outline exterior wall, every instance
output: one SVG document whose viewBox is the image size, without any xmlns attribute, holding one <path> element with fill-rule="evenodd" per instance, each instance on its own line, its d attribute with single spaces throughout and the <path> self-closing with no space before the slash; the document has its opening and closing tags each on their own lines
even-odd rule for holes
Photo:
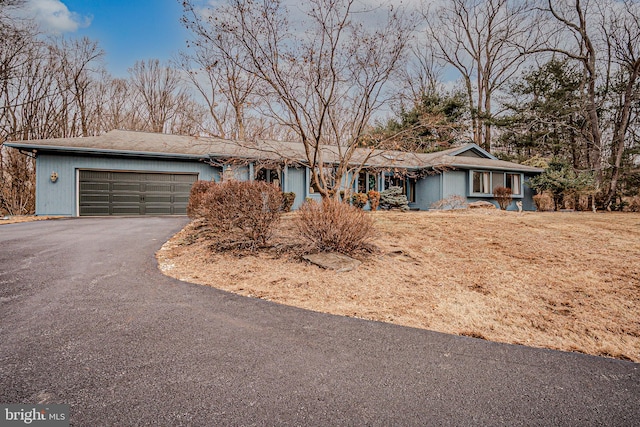
<svg viewBox="0 0 640 427">
<path fill-rule="evenodd" d="M 536 209 L 535 203 L 533 201 L 533 196 L 537 193 L 529 187 L 528 183 L 529 179 L 530 179 L 538 175 L 530 174 L 524 174 L 524 196 L 522 200 L 523 202 L 523 209 L 527 211 L 535 211 Z"/>
<path fill-rule="evenodd" d="M 219 170 L 205 163 L 192 160 L 156 160 L 156 159 L 86 156 L 67 154 L 40 153 L 36 160 L 36 215 L 46 215 L 77 216 L 78 193 L 77 169 L 91 169 L 117 171 L 136 171 L 178 173 L 197 173 L 200 180 L 213 180 L 218 181 L 220 177 Z M 52 172 L 57 172 L 58 180 L 53 184 L 50 179 Z"/>
<path fill-rule="evenodd" d="M 536 175 L 533 174 L 523 174 L 522 196 L 515 196 L 512 202 L 506 209 L 510 211 L 517 211 L 518 209 L 516 203 L 517 201 L 521 201 L 523 206 L 523 210 L 528 211 L 535 211 L 536 209 L 532 198 L 535 192 L 527 186 L 527 180 Z M 491 196 L 475 196 L 471 195 L 470 182 L 470 177 L 471 171 L 466 171 L 464 172 L 467 176 L 466 180 L 467 184 L 467 198 L 468 202 L 483 201 L 487 201 L 493 203 L 498 209 L 499 206 L 496 200 Z"/>
<path fill-rule="evenodd" d="M 290 166 L 288 166 L 286 172 L 285 191 L 290 192 L 294 192 L 296 195 L 292 209 L 298 209 L 304 202 L 308 192 L 307 179 L 307 168 L 297 168 Z"/>
<path fill-rule="evenodd" d="M 469 203 L 477 201 L 489 201 L 498 207 L 497 203 L 492 196 L 475 196 L 471 194 L 470 183 L 470 170 L 458 170 L 454 171 L 446 171 L 436 175 L 427 176 L 416 182 L 416 202 L 410 205 L 423 210 L 428 210 L 433 202 L 452 196 L 458 195 L 466 198 Z M 508 210 L 517 210 L 516 201 L 522 201 L 524 210 L 530 211 L 535 210 L 535 205 L 532 198 L 535 192 L 528 187 L 527 180 L 534 176 L 533 174 L 524 174 L 523 197 L 517 198 L 509 205 Z"/>
<path fill-rule="evenodd" d="M 442 198 L 442 174 L 441 173 L 434 175 L 430 175 L 418 180 L 417 180 L 415 189 L 416 193 L 416 202 L 410 205 L 421 210 L 428 210 L 432 204 Z"/>
<path fill-rule="evenodd" d="M 465 197 L 469 194 L 468 187 L 468 172 L 463 170 L 456 171 L 446 171 L 442 173 L 443 180 L 442 187 L 442 199 L 457 195 Z"/>
</svg>

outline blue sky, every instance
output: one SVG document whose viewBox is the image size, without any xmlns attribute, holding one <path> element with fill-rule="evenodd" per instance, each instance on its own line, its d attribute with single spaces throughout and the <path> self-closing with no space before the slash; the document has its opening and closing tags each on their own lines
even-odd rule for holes
<svg viewBox="0 0 640 427">
<path fill-rule="evenodd" d="M 181 25 L 179 20 L 182 15 L 182 4 L 176 0 L 28 0 L 27 7 L 30 14 L 35 16 L 45 30 L 55 34 L 63 34 L 68 37 L 80 37 L 85 36 L 98 41 L 106 53 L 105 60 L 108 71 L 116 77 L 127 77 L 127 69 L 138 60 L 157 58 L 163 61 L 168 60 L 180 50 L 185 49 L 188 33 Z"/>
</svg>

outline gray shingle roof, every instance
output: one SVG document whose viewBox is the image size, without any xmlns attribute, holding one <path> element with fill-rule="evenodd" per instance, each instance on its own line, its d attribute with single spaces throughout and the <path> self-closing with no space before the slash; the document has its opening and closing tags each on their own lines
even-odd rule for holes
<svg viewBox="0 0 640 427">
<path fill-rule="evenodd" d="M 27 150 L 55 151 L 81 153 L 88 153 L 127 156 L 201 159 L 218 158 L 228 158 L 274 160 L 286 160 L 296 162 L 304 162 L 306 158 L 303 143 L 262 140 L 257 142 L 238 142 L 215 138 L 186 136 L 118 130 L 113 130 L 98 137 L 62 138 L 15 142 L 5 142 L 6 146 Z M 475 144 L 467 144 L 463 146 L 433 153 L 414 153 L 384 150 L 357 149 L 352 156 L 352 164 L 379 168 L 390 167 L 413 169 L 434 168 L 472 168 L 510 170 L 524 172 L 541 172 L 541 169 L 499 160 L 487 153 L 492 158 L 468 157 L 456 155 L 473 148 L 482 152 Z M 323 159 L 324 163 L 336 163 L 339 157 L 336 145 L 323 148 Z"/>
</svg>

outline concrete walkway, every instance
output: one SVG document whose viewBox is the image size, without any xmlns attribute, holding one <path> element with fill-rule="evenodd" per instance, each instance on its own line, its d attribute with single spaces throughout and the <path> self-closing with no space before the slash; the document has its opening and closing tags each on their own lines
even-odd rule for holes
<svg viewBox="0 0 640 427">
<path fill-rule="evenodd" d="M 520 425 L 627 426 L 640 424 L 640 364 L 582 355 L 500 344 L 391 325 L 315 313 L 173 280 L 157 271 L 154 252 L 187 222 L 186 218 L 99 218 L 49 221 L 0 226 L 0 403 L 69 403 L 72 426 L 191 425 Z"/>
</svg>

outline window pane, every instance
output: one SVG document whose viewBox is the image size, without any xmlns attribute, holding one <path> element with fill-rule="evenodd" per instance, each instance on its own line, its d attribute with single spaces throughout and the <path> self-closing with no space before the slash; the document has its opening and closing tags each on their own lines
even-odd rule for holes
<svg viewBox="0 0 640 427">
<path fill-rule="evenodd" d="M 368 191 L 371 190 L 377 191 L 377 178 L 376 174 L 369 174 L 368 177 L 369 180 L 368 185 Z"/>
<path fill-rule="evenodd" d="M 415 203 L 416 199 L 415 194 L 415 190 L 416 180 L 410 178 L 408 181 L 408 186 L 407 197 L 409 202 L 414 203 Z"/>
<path fill-rule="evenodd" d="M 507 177 L 507 187 L 511 189 L 513 195 L 520 195 L 521 193 L 521 175 L 519 174 L 508 174 Z"/>
<path fill-rule="evenodd" d="M 493 177 L 492 188 L 495 189 L 496 187 L 509 185 L 505 183 L 505 174 L 502 172 L 493 172 Z"/>
<path fill-rule="evenodd" d="M 367 176 L 366 172 L 360 172 L 358 176 L 358 185 L 357 192 L 362 193 L 366 192 L 366 180 Z"/>
<path fill-rule="evenodd" d="M 482 191 L 482 180 L 481 178 L 482 174 L 478 172 L 473 172 L 473 193 L 481 193 Z"/>
</svg>

